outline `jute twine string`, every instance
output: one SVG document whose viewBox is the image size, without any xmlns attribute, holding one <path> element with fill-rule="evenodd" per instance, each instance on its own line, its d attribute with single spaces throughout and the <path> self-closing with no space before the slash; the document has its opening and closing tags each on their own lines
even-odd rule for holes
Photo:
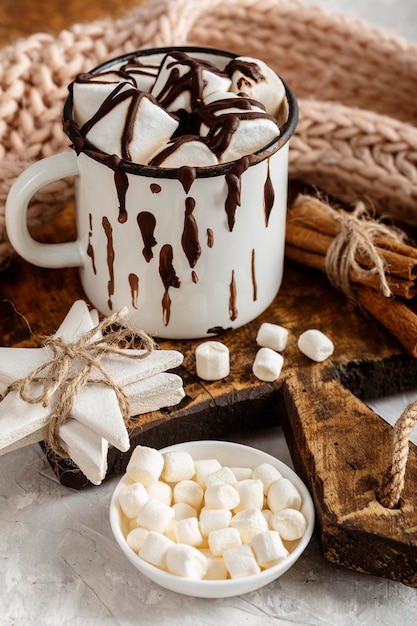
<svg viewBox="0 0 417 626">
<path fill-rule="evenodd" d="M 68 454 L 62 445 L 58 430 L 70 416 L 79 391 L 90 382 L 99 383 L 109 386 L 115 393 L 123 419 L 126 425 L 131 415 L 129 400 L 123 388 L 113 380 L 102 365 L 103 356 L 118 355 L 127 359 L 143 359 L 149 356 L 155 347 L 153 340 L 143 331 L 133 331 L 129 328 L 119 328 L 102 334 L 105 329 L 124 321 L 128 310 L 124 309 L 103 320 L 91 330 L 85 333 L 77 340 L 71 343 L 64 342 L 62 338 L 50 336 L 44 339 L 43 344 L 51 350 L 51 357 L 29 374 L 26 378 L 16 381 L 9 386 L 7 392 L 18 391 L 21 399 L 30 404 L 40 403 L 45 407 L 51 408 L 48 424 L 47 442 L 50 449 L 60 457 L 69 458 Z M 122 349 L 121 345 L 130 346 L 137 338 L 141 341 L 143 352 L 130 353 L 128 349 Z M 40 393 L 35 393 L 33 384 L 40 383 L 41 389 Z"/>
<path fill-rule="evenodd" d="M 414 427 L 417 423 L 417 401 L 414 401 L 406 407 L 394 426 L 392 440 L 392 460 L 386 473 L 378 493 L 378 500 L 382 505 L 391 509 L 396 508 L 400 503 L 401 496 L 405 482 L 405 474 L 409 451 L 409 438 Z"/>
<path fill-rule="evenodd" d="M 237 53 L 262 58 L 284 77 L 293 88 L 299 101 L 300 117 L 296 132 L 291 141 L 289 168 L 290 179 L 301 179 L 343 200 L 354 202 L 368 196 L 377 210 L 381 208 L 393 218 L 403 222 L 417 223 L 417 109 L 415 97 L 417 78 L 417 46 L 358 20 L 338 15 L 296 0 L 151 0 L 116 20 L 109 19 L 74 25 L 55 36 L 38 33 L 0 50 L 0 266 L 6 264 L 13 252 L 7 237 L 4 221 L 4 203 L 12 182 L 30 163 L 68 148 L 69 141 L 62 129 L 61 116 L 68 85 L 77 75 L 108 59 L 137 49 L 163 45 L 193 44 L 227 49 Z M 73 193 L 73 180 L 56 182 L 35 196 L 27 215 L 31 228 L 49 220 L 67 204 Z"/>
<path fill-rule="evenodd" d="M 332 240 L 325 257 L 325 270 L 330 283 L 345 294 L 351 301 L 355 301 L 354 289 L 351 277 L 353 272 L 364 277 L 377 274 L 380 282 L 380 290 L 385 297 L 390 297 L 392 294 L 386 278 L 387 264 L 379 252 L 374 242 L 378 236 L 386 236 L 397 241 L 404 241 L 405 237 L 404 233 L 394 226 L 389 226 L 373 219 L 363 202 L 358 202 L 352 212 L 342 211 L 337 211 L 328 204 L 313 196 L 305 196 L 301 195 L 298 200 L 301 204 L 305 201 L 316 205 L 340 225 L 340 231 Z M 365 268 L 357 261 L 359 257 L 368 259 L 370 265 Z"/>
</svg>

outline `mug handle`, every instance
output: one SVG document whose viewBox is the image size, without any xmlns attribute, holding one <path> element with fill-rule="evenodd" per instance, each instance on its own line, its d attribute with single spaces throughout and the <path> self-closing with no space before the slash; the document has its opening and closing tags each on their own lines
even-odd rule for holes
<svg viewBox="0 0 417 626">
<path fill-rule="evenodd" d="M 10 190 L 6 201 L 5 214 L 6 229 L 10 242 L 17 253 L 30 263 L 47 268 L 77 267 L 83 265 L 83 261 L 78 240 L 64 243 L 46 244 L 34 240 L 29 233 L 27 225 L 27 213 L 28 205 L 33 195 L 44 186 L 56 180 L 69 176 L 79 175 L 76 153 L 72 150 L 45 158 L 33 164 L 21 173 L 14 182 Z"/>
</svg>

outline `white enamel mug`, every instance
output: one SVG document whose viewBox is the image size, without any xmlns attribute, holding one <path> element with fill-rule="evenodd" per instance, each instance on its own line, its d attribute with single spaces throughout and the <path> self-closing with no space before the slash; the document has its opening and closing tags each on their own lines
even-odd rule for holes
<svg viewBox="0 0 417 626">
<path fill-rule="evenodd" d="M 10 190 L 6 205 L 6 227 L 11 244 L 24 259 L 38 266 L 52 268 L 79 267 L 83 288 L 88 299 L 102 314 L 109 315 L 126 306 L 129 311 L 129 323 L 155 337 L 175 339 L 201 338 L 248 323 L 259 315 L 271 304 L 280 287 L 283 271 L 288 178 L 288 144 L 297 123 L 298 107 L 291 89 L 285 84 L 289 113 L 276 140 L 249 158 L 221 165 L 194 168 L 190 179 L 191 168 L 166 168 L 137 164 L 122 160 L 114 168 L 110 156 L 85 142 L 72 120 L 73 108 L 71 85 L 64 110 L 64 127 L 71 142 L 73 150 L 46 158 L 32 165 L 19 176 Z M 32 196 L 46 184 L 67 176 L 76 176 L 77 241 L 49 245 L 35 241 L 27 230 L 27 207 Z M 210 49 L 183 47 L 182 51 L 209 60 L 220 68 L 237 55 Z M 161 60 L 169 48 L 137 52 L 115 59 L 91 71 L 96 72 L 119 66 L 133 57 L 151 56 Z"/>
</svg>

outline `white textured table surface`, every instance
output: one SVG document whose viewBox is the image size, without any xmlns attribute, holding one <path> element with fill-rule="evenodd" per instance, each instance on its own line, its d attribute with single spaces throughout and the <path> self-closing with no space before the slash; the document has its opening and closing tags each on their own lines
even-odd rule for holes
<svg viewBox="0 0 417 626">
<path fill-rule="evenodd" d="M 99 487 L 77 492 L 61 486 L 55 478 L 39 446 L 33 445 L 0 458 L 0 625 L 72 626 L 149 624 L 190 626 L 228 624 L 244 625 L 317 626 L 415 626 L 417 622 L 417 590 L 392 581 L 359 574 L 332 565 L 324 560 L 314 536 L 305 553 L 291 570 L 275 582 L 256 592 L 239 597 L 219 600 L 193 599 L 166 591 L 144 578 L 125 559 L 114 540 L 109 526 L 108 511 L 111 494 L 118 479 L 113 479 Z M 310 0 L 311 4 L 321 5 L 327 9 L 358 16 L 417 41 L 417 0 Z M 280 428 L 237 440 L 263 449 L 291 465 L 288 450 Z M 398 416 L 402 409 L 404 398 L 393 398 L 382 409 L 389 416 Z"/>
</svg>

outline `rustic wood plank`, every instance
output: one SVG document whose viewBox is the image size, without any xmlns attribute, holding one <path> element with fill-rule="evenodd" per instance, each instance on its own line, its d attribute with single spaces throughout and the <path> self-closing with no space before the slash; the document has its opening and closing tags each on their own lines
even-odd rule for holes
<svg viewBox="0 0 417 626">
<path fill-rule="evenodd" d="M 147 414 L 131 420 L 131 451 L 138 443 L 159 447 L 181 441 L 203 438 L 226 439 L 232 434 L 283 423 L 295 466 L 310 488 L 316 504 L 318 534 L 325 558 L 347 568 L 388 577 L 417 587 L 417 521 L 412 499 L 417 481 L 417 461 L 414 446 L 410 455 L 403 507 L 390 512 L 375 501 L 375 491 L 388 463 L 388 444 L 391 428 L 362 403 L 363 399 L 414 388 L 417 377 L 417 363 L 381 325 L 352 305 L 330 286 L 321 273 L 287 262 L 282 288 L 272 305 L 257 319 L 241 328 L 217 336 L 230 348 L 231 360 L 230 375 L 222 381 L 206 382 L 196 376 L 194 353 L 198 341 L 160 341 L 160 348 L 174 348 L 184 353 L 184 362 L 178 371 L 183 378 L 186 396 L 180 406 Z M 38 335 L 53 334 L 75 299 L 84 298 L 76 269 L 48 270 L 32 266 L 16 257 L 1 277 L 0 330 L 2 345 L 39 346 Z M 257 349 L 256 332 L 263 321 L 280 323 L 290 330 L 282 375 L 276 383 L 264 383 L 253 376 L 251 367 Z M 297 348 L 297 339 L 302 330 L 318 327 L 334 340 L 335 352 L 332 358 L 320 364 L 309 361 Z M 45 226 L 36 235 L 44 241 L 62 240 L 62 232 L 68 240 L 75 236 L 73 207 L 69 206 L 54 222 Z M 75 488 L 85 487 L 88 482 L 80 471 L 66 462 L 49 459 L 62 483 Z M 123 472 L 131 453 L 122 454 L 113 447 L 109 453 L 109 476 Z"/>
</svg>

